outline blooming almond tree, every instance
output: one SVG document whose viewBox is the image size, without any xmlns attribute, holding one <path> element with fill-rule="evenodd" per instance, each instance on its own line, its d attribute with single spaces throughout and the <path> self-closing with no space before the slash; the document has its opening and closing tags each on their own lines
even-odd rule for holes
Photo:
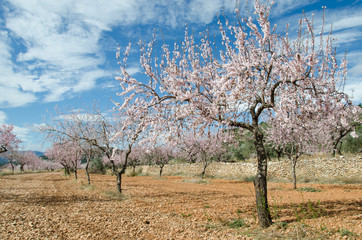
<svg viewBox="0 0 362 240">
<path fill-rule="evenodd" d="M 113 119 L 102 113 L 97 109 L 95 108 L 91 111 L 86 112 L 70 108 L 63 112 L 58 109 L 56 117 L 51 117 L 51 122 L 42 127 L 40 130 L 47 133 L 47 138 L 52 140 L 55 142 L 63 142 L 68 141 L 77 142 L 84 153 L 85 153 L 87 161 L 85 168 L 88 181 L 90 185 L 89 163 L 96 150 L 100 152 L 110 159 L 114 146 L 112 146 L 111 138 L 115 133 L 116 123 L 112 122 Z"/>
<path fill-rule="evenodd" d="M 21 142 L 16 136 L 13 132 L 14 127 L 15 126 L 11 125 L 2 124 L 0 127 L 0 153 L 3 153 L 10 150 L 15 149 L 16 149 L 19 143 L 21 143 Z"/>
<path fill-rule="evenodd" d="M 173 146 L 167 145 L 162 145 L 160 146 L 155 146 L 146 150 L 146 153 L 151 160 L 153 164 L 157 165 L 159 168 L 159 177 L 162 177 L 163 168 L 164 168 L 166 164 L 168 164 L 171 159 L 173 158 L 174 154 L 173 150 L 174 150 Z"/>
<path fill-rule="evenodd" d="M 128 166 L 132 167 L 132 174 L 135 175 L 136 173 L 136 167 L 144 163 L 146 163 L 145 159 L 145 155 L 146 149 L 138 146 L 133 148 L 128 160 Z"/>
<path fill-rule="evenodd" d="M 301 17 L 298 36 L 292 42 L 286 30 L 282 33 L 277 32 L 276 27 L 272 27 L 269 18 L 270 6 L 262 4 L 257 0 L 254 5 L 256 22 L 252 16 L 243 20 L 237 11 L 239 22 L 231 26 L 227 20 L 224 25 L 219 21 L 220 36 L 222 44 L 220 49 L 215 50 L 218 46 L 210 41 L 207 30 L 198 41 L 186 30 L 183 42 L 172 46 L 162 45 L 162 56 L 153 56 L 156 41 L 146 44 L 140 43 L 140 62 L 147 78 L 134 78 L 127 71 L 127 60 L 130 50 L 130 44 L 119 62 L 121 73 L 117 78 L 123 91 L 118 95 L 125 97 L 119 107 L 125 111 L 135 114 L 147 110 L 152 121 L 147 121 L 148 138 L 152 140 L 158 135 L 162 134 L 164 141 L 170 141 L 177 138 L 186 127 L 202 132 L 208 127 L 244 128 L 252 133 L 257 156 L 257 171 L 254 183 L 259 223 L 261 227 L 267 227 L 272 224 L 267 195 L 267 156 L 264 144 L 264 135 L 260 126 L 260 121 L 266 121 L 278 115 L 281 110 L 285 108 L 292 110 L 298 108 L 306 112 L 316 110 L 309 103 L 304 110 L 303 102 L 307 99 L 313 103 L 329 101 L 338 96 L 336 83 L 346 78 L 346 63 L 344 59 L 338 66 L 332 38 L 330 34 L 325 35 L 323 29 L 317 38 L 312 22 L 305 16 Z M 121 57 L 120 51 L 116 56 Z"/>
<path fill-rule="evenodd" d="M 181 156 L 188 157 L 194 157 L 195 161 L 202 163 L 202 167 L 201 178 L 204 178 L 207 168 L 212 161 L 222 161 L 225 156 L 227 151 L 227 147 L 234 142 L 229 133 L 225 131 L 219 131 L 216 133 L 209 131 L 201 137 L 194 133 L 188 133 L 181 142 L 179 147 L 181 150 Z"/>
<path fill-rule="evenodd" d="M 297 188 L 296 168 L 297 160 L 303 154 L 312 154 L 318 152 L 323 151 L 323 147 L 322 142 L 324 138 L 323 135 L 322 128 L 319 127 L 321 119 L 319 116 L 321 114 L 316 114 L 312 117 L 300 112 L 288 112 L 282 117 L 277 115 L 270 123 L 271 126 L 266 127 L 266 140 L 277 149 L 282 151 L 289 159 L 291 163 L 291 170 L 294 190 Z"/>
<path fill-rule="evenodd" d="M 349 134 L 354 138 L 358 137 L 356 134 L 356 127 L 362 124 L 362 111 L 360 107 L 353 105 L 349 103 L 339 103 L 334 106 L 329 108 L 329 112 L 323 121 L 325 124 L 321 127 L 325 132 L 323 136 L 327 137 L 324 144 L 328 146 L 329 149 L 332 149 L 332 156 L 335 156 L 336 153 L 341 154 L 339 147 L 343 138 Z M 319 123 L 323 124 L 322 122 Z"/>
<path fill-rule="evenodd" d="M 46 151 L 45 156 L 62 165 L 64 169 L 66 175 L 70 176 L 70 171 L 73 171 L 75 179 L 77 179 L 77 170 L 83 155 L 82 153 L 82 149 L 80 148 L 79 143 L 71 141 L 67 141 L 69 142 L 54 143 L 52 147 Z"/>
</svg>

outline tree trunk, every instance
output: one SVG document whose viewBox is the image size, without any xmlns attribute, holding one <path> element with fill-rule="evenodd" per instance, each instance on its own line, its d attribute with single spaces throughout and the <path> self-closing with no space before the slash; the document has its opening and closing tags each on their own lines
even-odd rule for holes
<svg viewBox="0 0 362 240">
<path fill-rule="evenodd" d="M 70 168 L 68 166 L 64 166 L 64 172 L 65 176 L 70 176 Z"/>
<path fill-rule="evenodd" d="M 204 179 L 206 171 L 206 169 L 208 165 L 206 161 L 204 161 L 203 165 L 203 169 L 201 175 L 201 179 Z"/>
<path fill-rule="evenodd" d="M 14 174 L 14 170 L 15 168 L 13 163 L 11 161 L 10 163 L 12 171 L 12 174 Z"/>
<path fill-rule="evenodd" d="M 297 189 L 297 185 L 296 170 L 297 157 L 293 157 L 293 156 L 290 158 L 291 162 L 292 171 L 293 185 L 293 189 Z"/>
<path fill-rule="evenodd" d="M 277 158 L 279 162 L 282 154 L 282 150 L 278 150 L 280 149 L 276 150 L 277 154 Z"/>
<path fill-rule="evenodd" d="M 164 165 L 162 165 L 160 166 L 159 177 L 163 176 L 162 175 L 162 171 L 163 172 Z"/>
<path fill-rule="evenodd" d="M 77 181 L 77 168 L 75 166 L 74 171 L 74 176 Z"/>
<path fill-rule="evenodd" d="M 335 157 L 336 155 L 336 153 L 341 155 L 340 149 L 338 149 L 338 145 L 341 141 L 344 136 L 346 136 L 350 131 L 351 133 L 351 129 L 347 129 L 347 130 L 340 132 L 339 131 L 339 135 L 335 141 L 333 146 L 332 157 Z"/>
<path fill-rule="evenodd" d="M 122 171 L 121 171 L 117 173 L 117 190 L 120 192 L 118 193 L 122 193 L 122 173 L 123 175 Z"/>
<path fill-rule="evenodd" d="M 254 143 L 257 155 L 257 172 L 256 177 L 254 183 L 256 198 L 256 203 L 258 216 L 259 224 L 262 228 L 266 228 L 270 226 L 272 222 L 270 211 L 268 204 L 267 193 L 267 157 L 265 149 L 263 143 L 263 134 L 258 128 L 254 128 Z"/>
<path fill-rule="evenodd" d="M 87 163 L 85 168 L 87 177 L 88 185 L 90 185 L 91 184 L 89 170 L 89 161 L 87 158 Z"/>
<path fill-rule="evenodd" d="M 24 172 L 24 165 L 20 164 L 20 172 Z"/>
<path fill-rule="evenodd" d="M 337 152 L 335 152 L 339 155 L 342 155 L 342 152 L 341 151 L 343 142 L 341 140 L 340 142 L 337 146 Z"/>
</svg>

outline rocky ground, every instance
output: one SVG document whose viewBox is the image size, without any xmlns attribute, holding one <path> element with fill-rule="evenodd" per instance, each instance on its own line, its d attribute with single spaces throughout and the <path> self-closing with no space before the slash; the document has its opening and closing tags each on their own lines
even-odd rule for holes
<svg viewBox="0 0 362 240">
<path fill-rule="evenodd" d="M 180 176 L 176 177 L 169 176 L 160 178 L 149 176 L 124 177 L 124 195 L 120 195 L 115 191 L 115 176 L 101 175 L 92 175 L 92 186 L 87 186 L 84 172 L 80 172 L 80 178 L 76 182 L 72 177 L 66 178 L 62 172 L 26 174 L 0 176 L 0 239 L 203 239 L 360 239 L 362 235 L 362 185 L 299 184 L 300 191 L 293 190 L 290 183 L 269 183 L 269 201 L 273 218 L 275 223 L 269 229 L 260 229 L 256 221 L 253 183 L 233 180 L 201 179 Z"/>
</svg>

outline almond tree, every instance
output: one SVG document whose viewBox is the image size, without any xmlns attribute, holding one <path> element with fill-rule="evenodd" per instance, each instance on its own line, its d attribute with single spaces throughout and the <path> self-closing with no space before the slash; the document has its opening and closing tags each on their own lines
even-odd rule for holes
<svg viewBox="0 0 362 240">
<path fill-rule="evenodd" d="M 0 154 L 8 151 L 17 148 L 19 143 L 21 143 L 21 142 L 16 136 L 13 132 L 14 127 L 15 126 L 11 125 L 2 124 L 0 127 Z"/>
<path fill-rule="evenodd" d="M 324 136 L 326 136 L 325 143 L 332 151 L 332 156 L 336 156 L 336 153 L 341 154 L 340 147 L 343 138 L 349 134 L 353 137 L 358 137 L 355 131 L 358 126 L 362 124 L 362 111 L 360 107 L 355 106 L 350 103 L 339 103 L 334 106 L 329 107 L 329 113 L 324 120 L 325 124 L 323 129 L 325 130 Z"/>
<path fill-rule="evenodd" d="M 110 140 L 118 146 L 113 149 L 112 156 L 109 160 L 113 174 L 115 174 L 117 178 L 117 190 L 122 194 L 122 176 L 125 172 L 132 152 L 133 147 L 138 143 L 140 139 L 144 138 L 144 135 L 147 131 L 147 127 L 150 123 L 151 119 L 148 111 L 144 109 L 140 109 L 133 112 L 128 112 L 120 108 L 118 115 L 122 121 L 117 122 L 116 129 L 119 129 Z M 116 161 L 121 162 L 121 168 L 117 169 Z M 154 141 L 156 139 L 150 139 Z M 120 106 L 117 104 L 118 108 Z"/>
<path fill-rule="evenodd" d="M 169 163 L 169 162 L 172 158 L 174 156 L 173 149 L 174 149 L 172 146 L 168 145 L 162 145 L 160 146 L 155 146 L 146 150 L 146 152 L 148 156 L 151 160 L 153 164 L 157 165 L 159 168 L 159 177 L 162 177 L 162 174 L 164 166 Z"/>
<path fill-rule="evenodd" d="M 53 143 L 53 144 L 50 148 L 46 150 L 45 155 L 48 159 L 61 165 L 64 169 L 64 174 L 68 176 L 70 175 L 70 164 L 69 159 L 66 158 L 65 153 L 65 152 L 61 143 Z"/>
<path fill-rule="evenodd" d="M 9 162 L 11 168 L 12 174 L 14 174 L 16 159 L 16 155 L 17 151 L 16 150 L 12 150 L 10 151 L 6 151 L 4 154 L 4 158 L 6 158 Z"/>
<path fill-rule="evenodd" d="M 65 174 L 69 176 L 71 171 L 73 171 L 75 179 L 77 179 L 77 171 L 80 161 L 82 158 L 82 150 L 79 146 L 79 143 L 70 141 L 66 142 L 58 143 L 54 143 L 52 147 L 46 151 L 45 156 L 62 165 L 64 169 L 65 173 Z"/>
<path fill-rule="evenodd" d="M 297 189 L 296 167 L 297 161 L 302 154 L 311 154 L 322 151 L 323 146 L 321 141 L 323 133 L 320 131 L 324 128 L 319 128 L 319 121 L 322 120 L 315 115 L 314 117 L 306 115 L 300 112 L 287 112 L 287 115 L 277 116 L 270 122 L 270 126 L 266 129 L 267 134 L 266 139 L 269 143 L 277 149 L 282 151 L 289 159 L 291 164 L 291 170 L 293 182 L 293 188 Z"/>
<path fill-rule="evenodd" d="M 64 113 L 58 110 L 56 116 L 51 118 L 51 122 L 42 127 L 40 130 L 47 133 L 47 138 L 52 140 L 55 142 L 64 142 L 68 141 L 77 142 L 82 150 L 86 155 L 87 163 L 85 168 L 89 185 L 90 183 L 89 162 L 95 150 L 99 151 L 109 159 L 111 157 L 113 148 L 111 138 L 115 131 L 114 132 L 115 123 L 112 122 L 112 118 L 109 118 L 104 114 L 94 108 L 93 112 L 82 112 L 81 110 L 67 109 Z"/>
<path fill-rule="evenodd" d="M 24 172 L 24 166 L 29 163 L 30 159 L 28 157 L 28 152 L 24 152 L 18 151 L 15 153 L 15 163 L 19 166 L 20 170 L 20 172 Z"/>
<path fill-rule="evenodd" d="M 191 164 L 191 163 L 195 163 L 197 161 L 197 157 L 198 151 L 196 143 L 195 145 L 197 135 L 193 134 L 189 134 L 191 133 L 187 134 L 183 137 L 181 139 L 179 142 L 178 148 L 180 149 L 179 154 L 179 155 Z"/>
<path fill-rule="evenodd" d="M 287 31 L 278 34 L 276 27 L 271 28 L 269 19 L 270 7 L 256 0 L 254 5 L 256 21 L 251 17 L 243 20 L 237 11 L 239 22 L 235 25 L 230 25 L 227 20 L 224 26 L 219 20 L 219 27 L 222 45 L 219 50 L 215 50 L 218 46 L 211 42 L 207 30 L 198 42 L 186 29 L 184 41 L 180 44 L 175 43 L 172 47 L 163 44 L 161 57 L 153 56 L 156 40 L 146 44 L 140 42 L 140 62 L 147 78 L 133 78 L 127 71 L 127 61 L 131 44 L 125 51 L 123 59 L 119 61 L 121 72 L 117 78 L 123 90 L 119 95 L 124 97 L 124 101 L 120 108 L 128 112 L 137 112 L 148 111 L 153 120 L 148 122 L 148 139 L 155 139 L 157 135 L 162 134 L 164 141 L 176 139 L 183 130 L 190 127 L 202 133 L 207 127 L 244 128 L 252 133 L 257 156 L 257 171 L 254 183 L 259 223 L 261 227 L 268 227 L 272 224 L 267 195 L 267 156 L 264 145 L 264 136 L 259 122 L 274 118 L 284 107 L 291 110 L 297 108 L 304 109 L 303 102 L 306 98 L 315 103 L 319 102 L 330 101 L 334 98 L 340 98 L 337 89 L 337 82 L 344 81 L 346 74 L 346 61 L 342 60 L 340 67 L 337 62 L 331 34 L 324 34 L 324 28 L 318 37 L 310 20 L 304 15 L 300 20 L 299 33 L 295 40 L 291 40 Z M 309 103 L 304 110 L 314 112 Z M 117 58 L 122 55 L 117 52 Z"/>
<path fill-rule="evenodd" d="M 233 140 L 227 132 L 220 131 L 216 133 L 212 133 L 210 130 L 206 135 L 200 136 L 195 133 L 189 133 L 184 137 L 179 146 L 181 150 L 181 154 L 186 157 L 193 157 L 195 161 L 202 163 L 202 167 L 201 178 L 204 178 L 206 170 L 212 161 L 221 161 L 225 156 L 227 151 L 227 147 L 234 142 Z"/>
<path fill-rule="evenodd" d="M 128 166 L 132 167 L 133 174 L 137 173 L 136 172 L 136 167 L 142 164 L 143 163 L 145 163 L 145 148 L 142 148 L 138 146 L 134 148 L 133 148 L 128 160 Z"/>
</svg>

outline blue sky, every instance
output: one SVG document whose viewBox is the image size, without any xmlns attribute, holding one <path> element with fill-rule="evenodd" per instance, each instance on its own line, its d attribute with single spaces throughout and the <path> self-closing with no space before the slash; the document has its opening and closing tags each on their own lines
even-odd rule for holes
<svg viewBox="0 0 362 240">
<path fill-rule="evenodd" d="M 136 43 L 139 39 L 150 40 L 154 28 L 159 34 L 160 46 L 162 41 L 170 42 L 183 40 L 186 22 L 193 33 L 202 32 L 207 26 L 212 31 L 217 31 L 216 16 L 222 12 L 232 21 L 234 17 L 235 0 L 107 0 L 63 0 L 59 1 L 47 0 L 0 0 L 0 123 L 15 124 L 15 133 L 23 140 L 22 149 L 27 150 L 43 150 L 50 144 L 42 143 L 40 135 L 31 130 L 42 123 L 47 111 L 53 114 L 55 106 L 65 107 L 70 105 L 76 108 L 89 105 L 96 101 L 103 110 L 113 108 L 110 99 L 118 100 L 116 94 L 120 89 L 115 79 L 118 69 L 116 55 L 117 44 L 123 49 L 129 42 Z M 299 17 L 304 9 L 308 17 L 311 13 L 315 13 L 315 25 L 317 29 L 321 26 L 322 6 L 326 6 L 327 27 L 333 24 L 334 36 L 337 40 L 337 52 L 340 57 L 348 49 L 348 81 L 345 89 L 348 94 L 353 93 L 355 103 L 362 103 L 362 2 L 358 0 L 326 0 L 322 1 L 308 0 L 303 1 L 287 0 L 275 0 L 271 15 L 272 22 L 277 24 L 279 30 L 283 31 L 287 22 L 291 24 L 290 35 L 295 35 Z M 136 73 L 140 71 L 137 58 L 138 54 L 135 51 L 129 62 L 130 72 Z M 240 1 L 241 15 L 246 15 L 248 6 L 245 1 Z"/>
</svg>

